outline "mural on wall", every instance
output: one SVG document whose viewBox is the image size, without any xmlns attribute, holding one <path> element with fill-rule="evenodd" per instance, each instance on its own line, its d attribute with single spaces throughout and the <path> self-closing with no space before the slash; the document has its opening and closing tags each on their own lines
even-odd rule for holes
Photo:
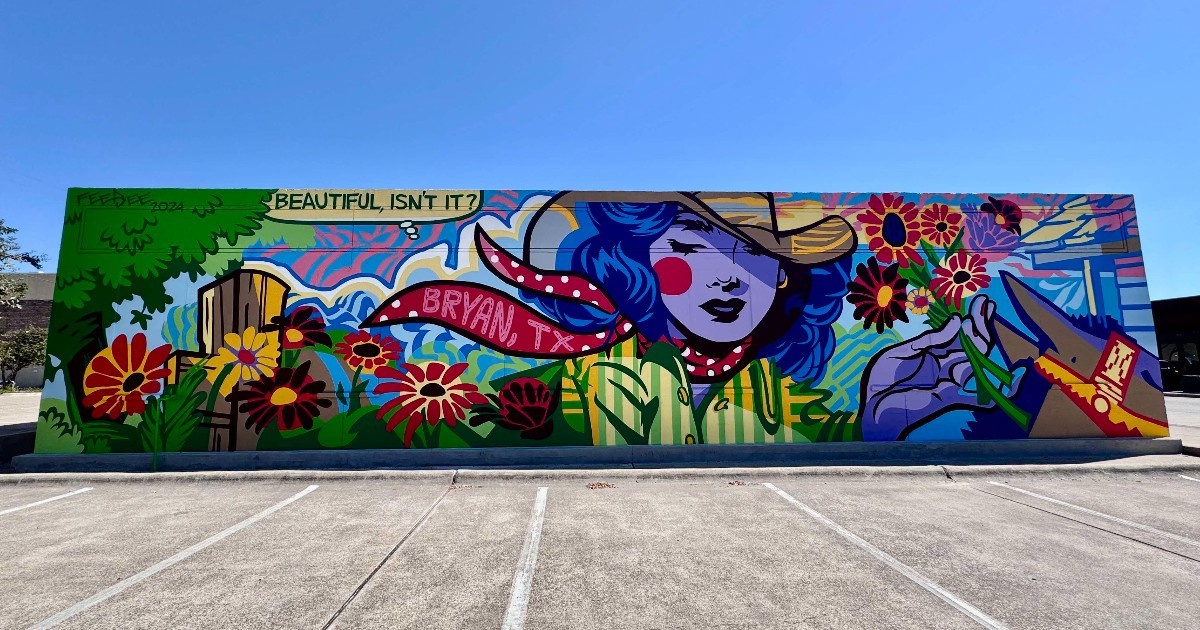
<svg viewBox="0 0 1200 630">
<path fill-rule="evenodd" d="M 69 197 L 37 439 L 37 452 L 138 452 L 926 440 L 1166 436 L 1167 426 L 1132 197 L 1119 195 L 1031 195 L 513 191 L 71 189 Z"/>
</svg>

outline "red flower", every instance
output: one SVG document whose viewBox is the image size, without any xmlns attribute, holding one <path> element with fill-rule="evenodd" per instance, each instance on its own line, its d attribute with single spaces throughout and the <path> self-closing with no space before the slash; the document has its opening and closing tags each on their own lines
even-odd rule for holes
<svg viewBox="0 0 1200 630">
<path fill-rule="evenodd" d="M 856 269 L 856 279 L 847 284 L 849 291 L 847 300 L 856 306 L 852 317 L 863 320 L 864 331 L 874 324 L 878 332 L 882 332 L 885 327 L 891 328 L 897 319 L 904 322 L 909 322 L 906 312 L 908 282 L 899 276 L 899 264 L 893 264 L 885 268 L 881 268 L 875 258 L 869 258 L 866 264 L 860 263 Z"/>
<path fill-rule="evenodd" d="M 313 425 L 313 419 L 320 414 L 320 408 L 331 407 L 331 401 L 321 395 L 325 392 L 326 383 L 312 380 L 308 373 L 311 363 L 306 361 L 296 368 L 280 368 L 271 376 L 247 383 L 244 389 L 231 394 L 225 399 L 234 404 L 241 402 L 240 412 L 247 414 L 246 427 L 255 429 L 258 434 L 273 421 L 282 430 L 290 430 L 302 427 L 309 430 Z"/>
<path fill-rule="evenodd" d="M 411 446 L 412 437 L 422 422 L 432 426 L 442 421 L 452 426 L 465 417 L 465 410 L 474 405 L 486 404 L 489 400 L 480 393 L 475 385 L 461 382 L 460 377 L 469 365 L 461 363 L 450 366 L 437 362 L 430 362 L 419 366 L 409 363 L 402 364 L 403 371 L 388 366 L 380 367 L 375 374 L 382 381 L 375 388 L 375 393 L 393 393 L 397 395 L 384 403 L 379 411 L 378 418 L 387 420 L 386 430 L 394 431 L 402 422 L 406 422 L 404 440 L 405 446 Z"/>
<path fill-rule="evenodd" d="M 1007 231 L 1020 236 L 1021 232 L 1022 209 L 1014 202 L 1007 200 L 999 200 L 994 197 L 989 196 L 988 201 L 980 206 L 980 210 L 992 216 L 992 220 Z"/>
<path fill-rule="evenodd" d="M 325 330 L 326 324 L 317 312 L 317 309 L 311 306 L 302 306 L 285 315 L 276 316 L 271 318 L 271 323 L 262 326 L 261 332 L 280 332 L 281 344 L 284 349 L 298 349 L 318 345 L 331 346 L 333 341 Z"/>
<path fill-rule="evenodd" d="M 868 201 L 869 209 L 859 214 L 859 218 L 863 225 L 870 249 L 875 252 L 880 261 L 886 263 L 898 262 L 902 267 L 908 267 L 910 263 L 919 265 L 923 263 L 916 250 L 921 237 L 918 224 L 918 211 L 914 202 L 905 202 L 903 196 L 886 193 L 881 196 L 872 195 Z"/>
<path fill-rule="evenodd" d="M 496 395 L 488 395 L 493 404 L 475 407 L 476 412 L 469 422 L 474 427 L 489 421 L 510 430 L 520 431 L 520 437 L 530 439 L 543 439 L 549 436 L 553 428 L 550 416 L 556 406 L 552 389 L 543 382 L 534 378 L 517 378 L 505 384 Z"/>
<path fill-rule="evenodd" d="M 83 389 L 84 393 L 83 404 L 93 408 L 91 416 L 98 418 L 105 415 L 115 420 L 123 413 L 142 413 L 145 409 L 144 396 L 158 393 L 161 389 L 160 381 L 170 375 L 172 370 L 164 365 L 173 349 L 168 343 L 147 352 L 147 339 L 144 333 L 136 333 L 131 341 L 123 334 L 116 337 L 111 346 L 100 351 L 89 363 L 84 372 Z"/>
<path fill-rule="evenodd" d="M 957 308 L 961 308 L 965 298 L 988 286 L 991 278 L 986 274 L 984 257 L 974 254 L 961 251 L 948 257 L 934 271 L 930 287 L 936 296 L 952 304 Z"/>
<path fill-rule="evenodd" d="M 963 224 L 963 215 L 956 209 L 951 209 L 945 204 L 939 204 L 935 203 L 922 209 L 920 213 L 920 227 L 921 235 L 932 245 L 944 247 L 949 247 L 955 240 L 961 231 Z"/>
<path fill-rule="evenodd" d="M 334 350 L 343 357 L 347 364 L 353 368 L 361 368 L 364 373 L 371 374 L 381 367 L 392 361 L 399 359 L 402 347 L 395 339 L 371 334 L 365 331 L 358 331 L 347 335 L 337 345 Z"/>
</svg>

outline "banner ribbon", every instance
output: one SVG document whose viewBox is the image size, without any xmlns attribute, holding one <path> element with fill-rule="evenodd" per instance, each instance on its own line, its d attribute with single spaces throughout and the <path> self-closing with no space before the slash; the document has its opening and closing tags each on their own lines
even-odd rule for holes
<svg viewBox="0 0 1200 630">
<path fill-rule="evenodd" d="M 471 282 L 447 280 L 437 280 L 415 284 L 405 288 L 391 296 L 361 324 L 360 328 L 398 325 L 408 323 L 433 323 L 472 339 L 488 347 L 515 355 L 542 358 L 566 358 L 588 355 L 611 347 L 634 335 L 632 324 L 623 317 L 617 317 L 614 328 L 582 333 L 570 331 L 510 295 L 487 286 Z M 475 233 L 476 251 L 486 267 L 507 284 L 550 298 L 588 305 L 609 314 L 617 313 L 613 302 L 603 291 L 581 274 L 539 269 L 519 260 L 500 247 L 478 227 Z"/>
</svg>

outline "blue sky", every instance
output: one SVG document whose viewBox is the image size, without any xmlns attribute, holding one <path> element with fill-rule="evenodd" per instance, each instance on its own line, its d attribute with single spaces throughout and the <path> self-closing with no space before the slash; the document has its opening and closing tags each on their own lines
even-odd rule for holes
<svg viewBox="0 0 1200 630">
<path fill-rule="evenodd" d="M 56 254 L 67 186 L 694 189 L 975 192 L 1115 192 L 1136 194 L 1152 298 L 1198 294 L 1195 204 L 1200 197 L 1197 5 L 1191 2 L 741 2 L 176 2 L 39 2 L 8 3 L 0 32 L 0 215 L 19 230 L 24 245 L 52 256 Z"/>
</svg>

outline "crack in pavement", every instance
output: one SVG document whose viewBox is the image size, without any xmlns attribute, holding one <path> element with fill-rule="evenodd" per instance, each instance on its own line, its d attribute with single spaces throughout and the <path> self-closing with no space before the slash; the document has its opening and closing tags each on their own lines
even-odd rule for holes
<svg viewBox="0 0 1200 630">
<path fill-rule="evenodd" d="M 1125 534 L 1102 526 L 1072 517 L 1010 497 L 985 490 L 975 486 L 971 488 L 988 495 L 1011 502 L 1048 514 L 1101 531 L 1150 547 L 1163 551 L 1194 562 L 1200 562 L 1200 558 L 1193 557 L 1185 554 L 1130 535 Z"/>
<path fill-rule="evenodd" d="M 383 567 L 416 532 L 426 521 L 454 487 L 452 482 L 424 512 L 398 542 L 368 574 L 323 626 L 321 630 L 329 630 L 337 619 L 357 597 L 365 587 Z"/>
</svg>

